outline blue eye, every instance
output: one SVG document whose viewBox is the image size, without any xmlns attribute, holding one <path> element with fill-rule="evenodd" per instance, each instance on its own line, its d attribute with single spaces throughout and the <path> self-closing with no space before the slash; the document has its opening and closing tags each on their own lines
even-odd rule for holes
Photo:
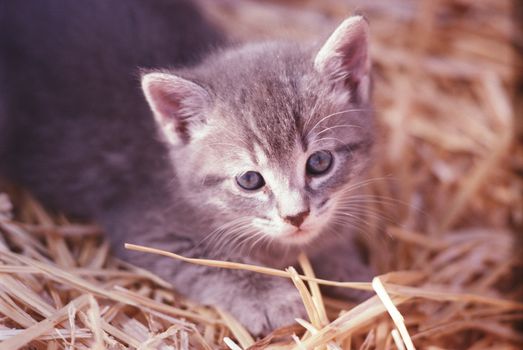
<svg viewBox="0 0 523 350">
<path fill-rule="evenodd" d="M 259 189 L 265 185 L 265 182 L 261 174 L 257 172 L 253 171 L 247 171 L 241 175 L 236 177 L 236 181 L 239 186 L 244 189 L 249 191 L 253 191 Z"/>
<path fill-rule="evenodd" d="M 319 151 L 312 154 L 308 159 L 306 165 L 306 170 L 308 174 L 313 175 L 321 175 L 325 173 L 330 169 L 332 164 L 333 158 L 332 154 L 328 151 Z"/>
</svg>

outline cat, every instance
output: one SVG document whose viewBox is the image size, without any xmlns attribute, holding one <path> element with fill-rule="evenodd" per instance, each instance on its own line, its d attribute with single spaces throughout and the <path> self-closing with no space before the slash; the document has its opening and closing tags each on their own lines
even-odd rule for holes
<svg viewBox="0 0 523 350">
<path fill-rule="evenodd" d="M 157 247 L 191 257 L 220 259 L 282 268 L 296 263 L 298 252 L 306 251 L 320 277 L 338 280 L 364 280 L 372 276 L 354 242 L 353 219 L 359 214 L 350 212 L 350 195 L 356 192 L 371 162 L 375 131 L 370 93 L 369 27 L 362 16 L 348 17 L 323 43 L 269 42 L 229 45 L 224 34 L 207 22 L 193 3 L 181 1 L 119 1 L 93 0 L 83 2 L 61 0 L 2 2 L 0 68 L 4 74 L 0 81 L 1 174 L 33 191 L 47 206 L 102 224 L 110 239 L 115 253 L 166 278 L 179 291 L 203 303 L 215 305 L 231 313 L 255 335 L 262 335 L 304 316 L 304 309 L 297 291 L 288 280 L 242 271 L 225 270 L 193 265 L 153 255 L 127 251 L 122 247 L 125 242 Z"/>
</svg>

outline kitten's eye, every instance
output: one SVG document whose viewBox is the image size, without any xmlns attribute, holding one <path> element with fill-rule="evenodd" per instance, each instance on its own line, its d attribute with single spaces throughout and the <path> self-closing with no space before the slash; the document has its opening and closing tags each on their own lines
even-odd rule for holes
<svg viewBox="0 0 523 350">
<path fill-rule="evenodd" d="M 248 171 L 243 174 L 239 176 L 236 177 L 236 180 L 239 186 L 244 189 L 247 190 L 251 191 L 256 190 L 264 186 L 265 182 L 261 174 L 257 172 L 253 171 Z"/>
<path fill-rule="evenodd" d="M 306 169 L 308 174 L 315 175 L 320 175 L 328 171 L 331 167 L 333 158 L 332 154 L 328 151 L 319 151 L 312 154 L 308 159 L 306 165 Z"/>
</svg>

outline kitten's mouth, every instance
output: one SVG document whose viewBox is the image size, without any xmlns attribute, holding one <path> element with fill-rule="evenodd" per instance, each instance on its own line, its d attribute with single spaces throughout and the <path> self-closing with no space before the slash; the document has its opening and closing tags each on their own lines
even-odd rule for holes
<svg viewBox="0 0 523 350">
<path fill-rule="evenodd" d="M 287 243 L 296 244 L 303 244 L 308 242 L 314 236 L 312 231 L 304 229 L 299 228 L 295 230 L 282 236 L 283 240 L 287 242 Z"/>
<path fill-rule="evenodd" d="M 300 228 L 298 228 L 298 229 L 291 233 L 290 234 L 289 236 L 293 236 L 296 237 L 307 235 L 309 232 Z"/>
</svg>

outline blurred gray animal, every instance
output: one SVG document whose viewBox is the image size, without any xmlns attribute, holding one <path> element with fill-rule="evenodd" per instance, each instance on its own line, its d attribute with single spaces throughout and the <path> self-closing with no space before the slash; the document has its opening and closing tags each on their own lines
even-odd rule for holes
<svg viewBox="0 0 523 350">
<path fill-rule="evenodd" d="M 172 282 L 179 291 L 205 303 L 217 305 L 231 312 L 256 335 L 290 323 L 304 312 L 298 293 L 288 281 L 242 271 L 231 271 L 191 265 L 156 256 L 123 250 L 124 241 L 157 247 L 187 256 L 221 259 L 278 267 L 295 263 L 298 252 L 304 249 L 315 262 L 320 277 L 342 280 L 369 279 L 370 273 L 354 243 L 354 225 L 359 213 L 350 198 L 362 184 L 366 167 L 370 164 L 374 130 L 369 93 L 368 25 L 362 17 L 349 17 L 322 43 L 267 42 L 227 48 L 222 34 L 206 21 L 194 5 L 186 1 L 28 0 L 0 2 L 0 137 L 0 170 L 3 175 L 29 188 L 50 207 L 98 222 L 106 229 L 116 253 Z M 140 94 L 139 69 L 144 97 Z"/>
</svg>

